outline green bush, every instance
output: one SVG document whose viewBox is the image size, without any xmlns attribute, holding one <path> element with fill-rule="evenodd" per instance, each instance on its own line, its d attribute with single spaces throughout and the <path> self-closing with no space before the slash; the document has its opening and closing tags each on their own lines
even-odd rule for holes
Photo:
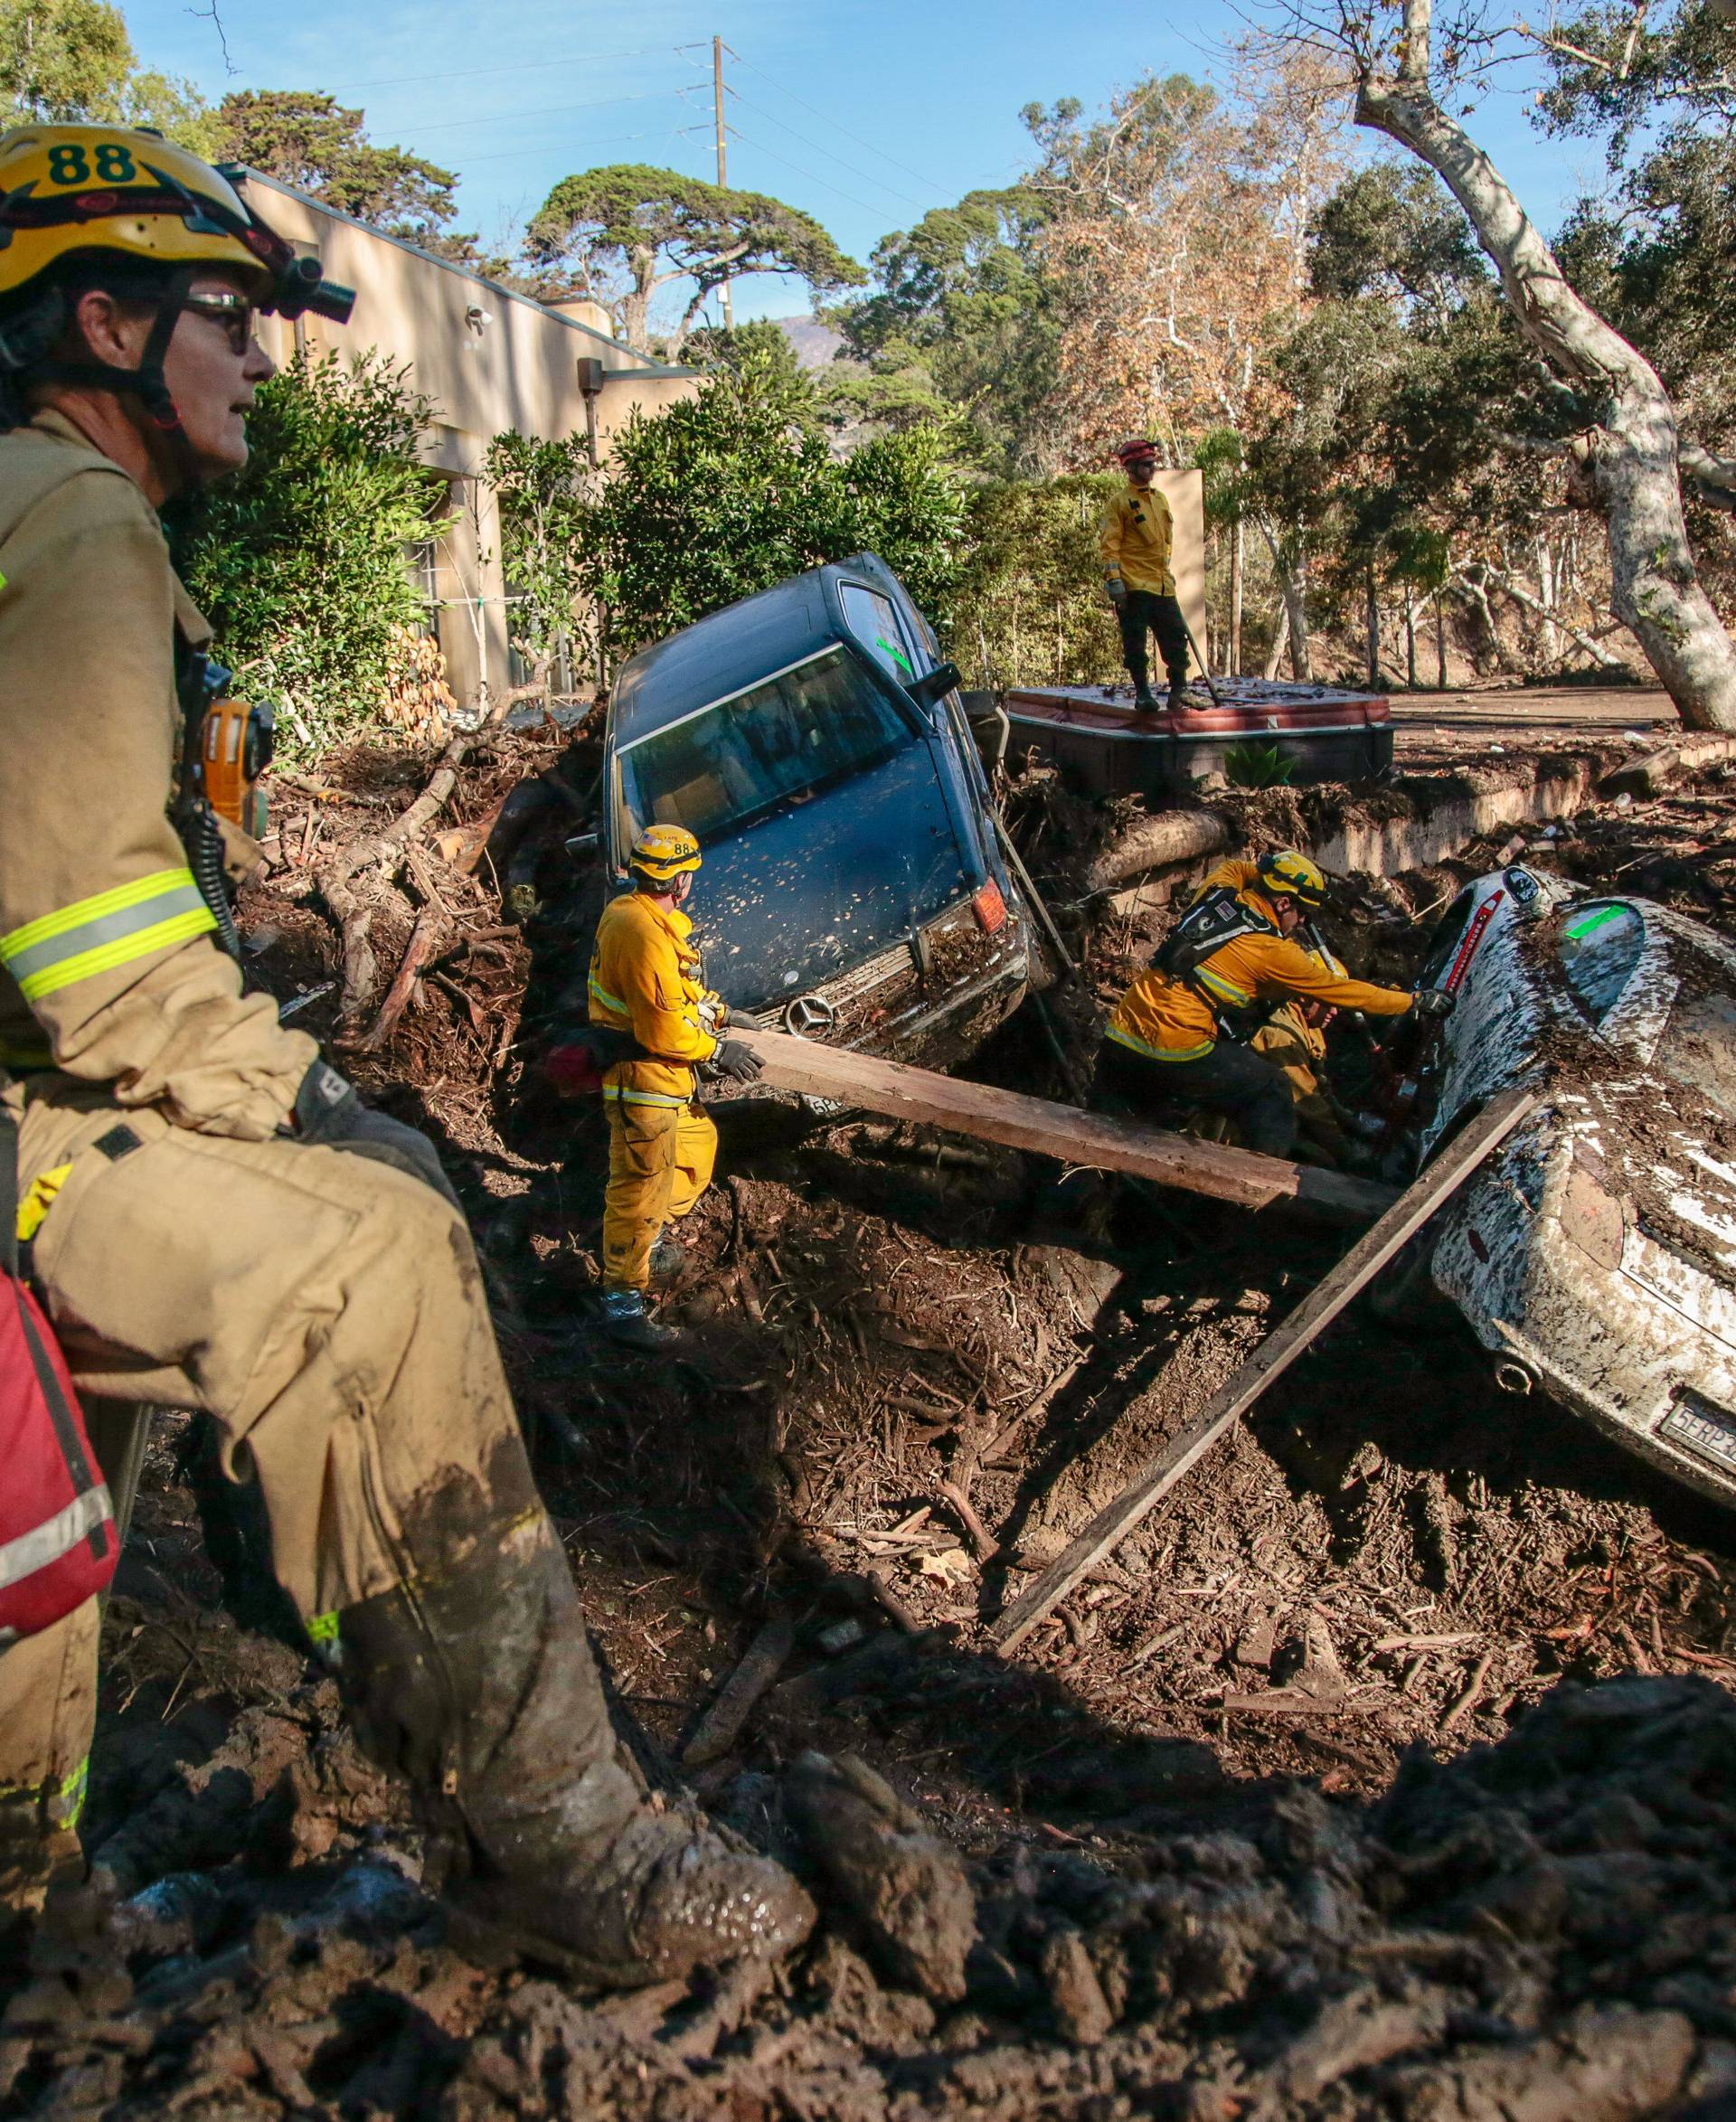
<svg viewBox="0 0 1736 2122">
<path fill-rule="evenodd" d="M 864 550 L 874 550 L 907 581 L 920 605 L 941 618 L 957 575 L 964 505 L 961 488 L 934 439 L 920 430 L 878 439 L 836 462 L 815 416 L 811 396 L 757 353 L 749 352 L 739 367 L 713 372 L 693 397 L 649 420 L 636 414 L 617 439 L 609 476 L 591 502 L 575 511 L 578 574 L 585 592 L 606 608 L 614 660 L 794 573 Z"/>
<path fill-rule="evenodd" d="M 574 610 L 583 589 L 582 536 L 584 512 L 595 495 L 597 480 L 582 438 L 541 442 L 510 429 L 494 439 L 484 460 L 483 476 L 494 488 L 497 505 L 505 576 L 514 600 L 507 608 L 511 643 L 534 672 L 545 673 L 565 641 L 576 650 L 590 646 L 590 627 Z"/>
<path fill-rule="evenodd" d="M 406 568 L 406 549 L 429 537 L 442 487 L 416 457 L 416 441 L 433 410 L 410 385 L 406 372 L 370 352 L 344 365 L 335 355 L 292 364 L 262 386 L 250 425 L 250 457 L 245 471 L 197 496 L 170 524 L 178 571 L 214 627 L 216 654 L 234 669 L 239 693 L 281 703 L 280 737 L 287 752 L 307 757 L 377 717 L 394 675 L 394 632 L 420 619 L 422 608 Z"/>
<path fill-rule="evenodd" d="M 1096 533 L 1106 500 L 1122 482 L 1118 476 L 1079 475 L 1045 482 L 1006 481 L 981 486 L 970 495 L 965 528 L 967 560 L 949 612 L 954 655 L 976 685 L 999 687 L 1022 684 L 1119 683 L 1125 676 L 1115 613 L 1104 594 Z"/>
</svg>

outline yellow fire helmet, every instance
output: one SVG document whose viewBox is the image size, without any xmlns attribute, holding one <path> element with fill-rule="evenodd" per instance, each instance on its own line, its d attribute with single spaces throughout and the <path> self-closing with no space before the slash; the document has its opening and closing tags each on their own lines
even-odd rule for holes
<svg viewBox="0 0 1736 2122">
<path fill-rule="evenodd" d="M 668 824 L 653 824 L 643 830 L 632 844 L 628 857 L 630 868 L 655 882 L 668 883 L 683 872 L 698 871 L 702 859 L 698 840 L 686 828 Z"/>
<path fill-rule="evenodd" d="M 1260 857 L 1257 866 L 1261 886 L 1270 895 L 1287 895 L 1306 909 L 1316 909 L 1323 905 L 1329 889 L 1326 875 L 1311 860 L 1291 849 L 1269 850 Z"/>
<path fill-rule="evenodd" d="M 201 269 L 224 269 L 241 277 L 256 307 L 291 317 L 310 309 L 342 323 L 353 309 L 354 293 L 323 278 L 317 260 L 301 257 L 245 203 L 227 174 L 149 130 L 114 124 L 27 124 L 0 134 L 0 379 L 30 376 L 136 394 L 155 423 L 171 430 L 179 424 L 162 377 L 162 361 L 193 277 Z M 69 316 L 68 289 L 81 283 L 161 305 L 138 370 L 51 358 Z"/>
</svg>

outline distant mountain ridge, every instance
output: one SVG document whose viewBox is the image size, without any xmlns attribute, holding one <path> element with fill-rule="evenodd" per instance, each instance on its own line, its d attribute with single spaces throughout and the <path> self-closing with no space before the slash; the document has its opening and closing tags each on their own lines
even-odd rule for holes
<svg viewBox="0 0 1736 2122">
<path fill-rule="evenodd" d="M 816 371 L 830 363 L 843 344 L 842 335 L 834 328 L 818 318 L 811 316 L 774 319 L 792 344 L 801 367 L 807 371 Z"/>
</svg>

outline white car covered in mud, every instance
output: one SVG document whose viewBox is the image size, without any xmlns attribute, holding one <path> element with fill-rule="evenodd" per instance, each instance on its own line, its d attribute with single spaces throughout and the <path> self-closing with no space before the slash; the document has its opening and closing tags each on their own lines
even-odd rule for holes
<svg viewBox="0 0 1736 2122">
<path fill-rule="evenodd" d="M 1515 866 L 1467 886 L 1439 925 L 1421 979 L 1458 997 L 1422 1064 L 1435 1106 L 1419 1143 L 1424 1159 L 1505 1086 L 1534 1083 L 1545 1100 L 1428 1231 L 1428 1273 L 1495 1357 L 1496 1381 L 1515 1392 L 1540 1388 L 1618 1443 L 1722 1503 L 1736 1506 L 1736 948 L 1704 926 L 1646 900 L 1597 894 L 1556 876 Z"/>
</svg>

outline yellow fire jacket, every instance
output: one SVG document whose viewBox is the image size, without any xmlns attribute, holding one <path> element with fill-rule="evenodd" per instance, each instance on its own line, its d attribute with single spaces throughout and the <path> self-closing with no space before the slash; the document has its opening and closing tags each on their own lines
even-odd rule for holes
<svg viewBox="0 0 1736 2122">
<path fill-rule="evenodd" d="M 688 943 L 693 923 L 681 910 L 658 907 L 648 894 L 631 890 L 608 903 L 599 922 L 588 980 L 590 1021 L 628 1032 L 656 1059 L 618 1062 L 604 1072 L 605 1098 L 630 1104 L 684 1106 L 693 1099 L 697 1085 L 692 1063 L 710 1059 L 721 1042 L 701 1021 L 701 1004 L 716 1004 L 717 998 L 699 984 L 700 959 Z"/>
<path fill-rule="evenodd" d="M 252 1141 L 270 1136 L 287 1117 L 317 1047 L 307 1035 L 281 1029 L 270 996 L 242 996 L 240 971 L 220 947 L 168 813 L 183 727 L 175 688 L 174 627 L 202 646 L 211 632 L 173 573 L 158 521 L 137 485 L 57 415 L 45 414 L 0 439 L 0 1064 L 14 1074 L 52 1066 L 84 1082 L 106 1085 L 121 1106 L 157 1106 L 177 1126 Z"/>
<path fill-rule="evenodd" d="M 1298 1118 L 1306 1134 L 1337 1155 L 1346 1146 L 1345 1137 L 1321 1080 L 1326 1052 L 1325 1030 L 1307 1023 L 1296 1003 L 1278 1011 L 1249 1042 L 1252 1050 L 1272 1062 L 1288 1079 Z"/>
<path fill-rule="evenodd" d="M 1274 933 L 1256 932 L 1227 941 L 1184 980 L 1153 968 L 1139 976 L 1122 996 L 1106 1027 L 1106 1037 L 1148 1059 L 1175 1062 L 1203 1059 L 1216 1043 L 1219 1027 L 1213 1004 L 1231 1010 L 1301 996 L 1378 1014 L 1401 1014 L 1411 1006 L 1410 994 L 1329 973 L 1299 943 Z M 1231 861 L 1214 868 L 1194 897 L 1225 884 L 1276 930 L 1276 914 L 1260 890 L 1257 866 Z"/>
<path fill-rule="evenodd" d="M 1170 565 L 1173 547 L 1173 517 L 1167 500 L 1156 488 L 1137 489 L 1129 483 L 1111 497 L 1099 525 L 1099 542 L 1106 581 L 1120 579 L 1131 589 L 1174 596 L 1176 588 Z"/>
</svg>

